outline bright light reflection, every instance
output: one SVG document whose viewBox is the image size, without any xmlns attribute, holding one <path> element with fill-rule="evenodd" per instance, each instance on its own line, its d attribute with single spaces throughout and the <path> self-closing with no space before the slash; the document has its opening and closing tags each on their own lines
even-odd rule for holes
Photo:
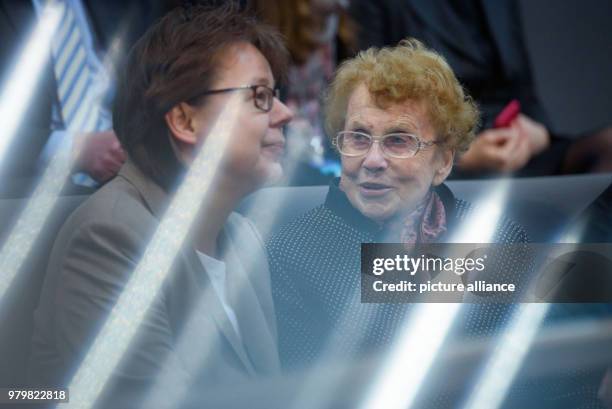
<svg viewBox="0 0 612 409">
<path fill-rule="evenodd" d="M 0 103 L 0 117 L 3 127 L 3 136 L 0 140 L 0 162 L 10 142 L 16 135 L 26 108 L 37 85 L 50 45 L 50 41 L 60 20 L 60 11 L 57 6 L 47 4 L 42 12 L 39 21 L 26 46 L 13 72 L 5 86 Z M 37 204 L 31 200 L 23 213 L 18 219 L 15 226 L 0 251 L 0 300 L 2 300 L 31 249 L 34 240 L 40 232 L 44 221 L 55 203 L 52 191 L 57 182 L 52 181 L 56 174 L 50 174 L 49 169 L 44 175 L 34 195 L 41 198 Z M 56 168 L 65 168 L 65 163 L 57 163 Z M 67 158 L 61 158 L 64 162 Z"/>
<path fill-rule="evenodd" d="M 156 296 L 174 261 L 205 198 L 211 194 L 215 174 L 224 155 L 226 145 L 232 132 L 241 104 L 239 97 L 235 94 L 229 100 L 219 117 L 181 185 L 177 191 L 169 206 L 141 260 L 136 267 L 112 311 L 69 386 L 71 396 L 66 408 L 88 408 L 93 406 L 109 378 L 127 349 L 147 311 Z"/>
<path fill-rule="evenodd" d="M 493 239 L 498 223 L 502 216 L 504 205 L 509 193 L 510 185 L 510 180 L 506 178 L 497 181 L 496 185 L 493 187 L 493 191 L 476 203 L 474 203 L 474 211 L 460 227 L 449 242 L 456 243 L 488 243 Z"/>
<path fill-rule="evenodd" d="M 513 318 L 478 381 L 465 406 L 466 409 L 495 409 L 500 407 L 506 397 L 513 382 L 533 341 L 538 330 L 550 308 L 550 304 L 544 303 L 537 304 L 523 304 Z M 584 225 L 578 225 L 563 233 L 559 238 L 558 243 L 580 243 L 584 229 Z"/>
<path fill-rule="evenodd" d="M 59 198 L 60 193 L 71 174 L 74 158 L 79 156 L 79 149 L 84 144 L 80 144 L 73 149 L 58 149 L 49 162 L 35 188 L 31 197 L 11 231 L 0 252 L 0 299 L 1 301 L 31 251 L 34 244 Z M 88 132 L 94 130 L 102 108 L 100 98 L 97 98 L 89 91 L 86 97 L 79 103 L 83 105 L 91 105 L 90 115 L 86 116 L 87 110 L 82 109 L 67 130 L 75 135 L 80 132 Z M 47 41 L 44 51 L 48 53 L 49 45 Z M 44 11 L 40 21 L 44 21 L 46 15 Z M 47 36 L 51 37 L 48 31 L 44 31 Z M 106 90 L 100 89 L 101 94 Z M 53 27 L 57 28 L 57 21 Z M 57 20 L 61 16 L 57 15 Z"/>
<path fill-rule="evenodd" d="M 388 356 L 372 389 L 361 407 L 365 409 L 375 408 L 402 409 L 412 406 L 428 371 L 454 320 L 461 308 L 461 304 L 419 304 L 413 313 L 396 345 Z M 462 224 L 459 229 L 450 239 L 450 243 L 489 243 L 493 238 L 503 210 L 503 205 L 508 194 L 509 184 L 508 179 L 502 179 L 488 196 L 475 203 L 475 209 Z"/>
<path fill-rule="evenodd" d="M 384 378 L 378 384 L 374 392 L 372 392 L 361 407 L 363 409 L 403 409 L 411 405 L 419 390 L 424 378 L 436 355 L 461 305 L 456 303 L 447 304 L 420 304 L 415 307 L 410 320 L 400 337 L 394 352 L 380 370 Z"/>
<path fill-rule="evenodd" d="M 143 407 L 155 407 L 169 409 L 179 407 L 190 391 L 190 382 L 185 378 L 176 379 L 175 363 L 169 358 L 162 365 L 158 376 L 148 396 L 144 401 Z M 250 210 L 266 209 L 265 214 L 258 213 L 257 227 L 260 234 L 264 237 L 269 237 L 280 210 L 286 203 L 282 200 L 268 200 L 262 196 L 258 196 L 250 205 Z M 178 338 L 176 345 L 176 350 L 184 350 L 194 342 L 194 334 L 188 332 L 190 328 L 197 328 L 194 324 L 199 318 L 199 314 L 207 314 L 203 308 L 208 297 L 217 297 L 209 287 L 202 296 L 197 305 L 191 312 L 184 331 Z M 208 336 L 204 338 L 198 336 L 198 353 L 190 364 L 194 368 L 204 367 L 214 349 L 215 344 L 220 341 L 220 334 L 216 332 L 215 336 Z M 295 173 L 299 164 L 297 160 L 292 160 L 283 167 L 284 178 L 290 180 Z M 244 254 L 241 261 L 248 260 L 255 260 L 255 258 Z M 253 266 L 245 264 L 245 271 L 252 271 Z M 305 147 L 301 147 L 297 154 L 306 153 Z M 249 217 L 249 212 L 244 216 Z M 239 283 L 244 284 L 249 285 L 249 283 Z"/>
<path fill-rule="evenodd" d="M 42 230 L 59 197 L 59 195 L 72 171 L 73 159 L 79 156 L 83 143 L 72 148 L 61 147 L 50 160 L 36 186 L 30 199 L 0 251 L 0 302 L 9 289 Z M 50 42 L 53 33 L 57 31 L 63 9 L 60 3 L 48 2 L 39 19 L 39 26 L 44 25 L 44 29 L 37 29 L 32 38 L 17 67 L 15 74 L 19 78 L 13 78 L 8 82 L 12 87 L 3 94 L 0 115 L 4 124 L 5 112 L 11 112 L 9 118 L 19 125 L 17 108 L 23 99 L 27 102 L 25 96 L 35 88 L 35 80 L 26 78 L 27 74 L 34 76 L 39 59 L 49 52 L 51 46 Z M 86 117 L 87 110 L 81 109 L 79 114 L 70 125 L 68 130 L 74 134 L 92 131 L 95 127 L 101 111 L 101 98 L 94 96 L 92 92 L 87 92 L 86 97 L 79 104 L 84 105 L 91 105 L 92 109 Z M 126 33 L 121 33 L 113 39 L 111 49 L 106 55 L 103 63 L 107 70 L 114 65 Z M 0 161 L 2 157 L 2 143 L 9 143 L 11 132 L 5 132 L 5 139 L 0 139 Z M 101 95 L 106 91 L 102 86 L 99 90 Z M 28 88 L 26 84 L 31 84 L 33 89 Z M 4 111 L 7 105 L 10 111 Z M 16 94 L 14 87 L 19 87 Z M 33 55 L 29 56 L 31 50 Z"/>
<path fill-rule="evenodd" d="M 262 237 L 266 238 L 270 237 L 271 232 L 277 221 L 279 212 L 286 205 L 286 201 L 275 199 L 269 200 L 269 196 L 259 195 L 251 202 L 248 211 L 244 214 L 247 217 L 257 221 L 257 228 Z M 307 145 L 299 145 L 293 149 L 291 159 L 283 166 L 283 180 L 292 180 L 298 169 L 299 159 L 305 157 L 308 153 Z M 261 209 L 267 209 L 263 213 Z M 295 137 L 300 137 L 296 135 Z"/>
<path fill-rule="evenodd" d="M 476 387 L 465 406 L 466 409 L 495 409 L 501 406 L 532 342 L 549 308 L 549 304 L 541 303 L 532 303 L 530 304 L 522 304 L 503 336 L 486 367 Z"/>
<path fill-rule="evenodd" d="M 29 106 L 33 93 L 42 77 L 41 73 L 49 54 L 52 38 L 61 18 L 60 9 L 56 4 L 47 4 L 42 11 L 40 17 L 23 50 L 13 71 L 4 84 L 4 90 L 0 99 L 0 118 L 2 125 L 2 136 L 0 140 L 0 160 L 1 162 L 11 141 L 16 136 L 19 126 L 24 118 L 25 110 Z"/>
</svg>

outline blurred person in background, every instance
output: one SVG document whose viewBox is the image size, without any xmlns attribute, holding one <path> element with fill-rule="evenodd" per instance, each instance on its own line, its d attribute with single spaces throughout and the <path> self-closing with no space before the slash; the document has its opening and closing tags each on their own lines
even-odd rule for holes
<svg viewBox="0 0 612 409">
<path fill-rule="evenodd" d="M 279 363 L 269 273 L 261 239 L 251 223 L 232 211 L 244 196 L 283 175 L 280 160 L 284 144 L 283 128 L 293 115 L 276 97 L 276 86 L 285 73 L 288 57 L 279 33 L 230 5 L 215 8 L 191 6 L 174 9 L 149 30 L 131 50 L 119 84 L 114 110 L 114 128 L 128 157 L 118 176 L 91 196 L 64 224 L 52 251 L 36 317 L 28 375 L 34 385 L 65 385 L 71 378 L 134 271 L 186 171 L 205 140 L 221 136 L 208 134 L 231 97 L 239 101 L 240 111 L 213 182 L 214 193 L 196 219 L 189 236 L 143 322 L 128 322 L 140 327 L 136 339 L 113 374 L 101 407 L 119 407 L 116 400 L 126 397 L 143 398 L 162 371 L 174 381 L 198 391 L 215 385 L 278 373 Z M 181 337 L 186 330 L 196 338 L 180 343 Z M 198 305 L 197 320 L 189 320 Z M 137 407 L 138 401 L 130 401 L 129 407 Z M 146 282 L 140 291 L 148 291 Z M 197 396 L 196 403 L 207 397 Z"/>
<path fill-rule="evenodd" d="M 373 1 L 365 0 L 352 0 L 350 13 L 358 25 L 359 48 L 391 46 L 408 36 L 417 38 L 444 56 L 480 107 L 483 117 L 482 125 L 477 138 L 466 153 L 460 156 L 453 177 L 474 177 L 512 173 L 522 176 L 538 176 L 565 173 L 612 171 L 612 128 L 604 128 L 581 135 L 564 135 L 563 130 L 553 130 L 550 118 L 537 92 L 533 68 L 527 52 L 518 1 L 506 0 L 491 2 L 479 0 L 452 1 L 390 0 Z M 494 127 L 494 119 L 512 99 L 520 101 L 521 113 L 510 123 L 498 128 Z"/>
<path fill-rule="evenodd" d="M 337 62 L 355 49 L 354 25 L 346 13 L 347 2 L 342 0 L 253 0 L 250 5 L 262 20 L 278 28 L 286 39 L 291 58 L 286 88 L 282 92 L 289 107 L 295 114 L 295 119 L 287 126 L 288 146 L 287 164 L 289 170 L 286 183 L 300 185 L 327 184 L 329 180 L 339 172 L 338 158 L 328 141 L 323 124 L 322 99 L 334 72 Z"/>
</svg>

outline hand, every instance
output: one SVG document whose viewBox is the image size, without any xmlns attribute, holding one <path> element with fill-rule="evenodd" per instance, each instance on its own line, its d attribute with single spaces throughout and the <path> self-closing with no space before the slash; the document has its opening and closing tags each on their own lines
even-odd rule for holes
<svg viewBox="0 0 612 409">
<path fill-rule="evenodd" d="M 126 159 L 126 156 L 114 132 L 110 129 L 109 131 L 89 133 L 81 136 L 80 143 L 75 147 L 78 154 L 76 161 L 76 170 L 85 172 L 98 182 L 103 183 L 115 176 Z"/>
<path fill-rule="evenodd" d="M 531 156 L 534 156 L 548 148 L 550 144 L 550 136 L 548 131 L 545 126 L 523 114 L 519 114 L 517 118 L 510 124 L 511 128 L 516 129 L 518 133 L 528 139 Z"/>
<path fill-rule="evenodd" d="M 507 128 L 491 129 L 481 132 L 465 154 L 461 157 L 458 164 L 460 168 L 472 171 L 485 171 L 508 172 L 516 171 L 521 168 L 527 163 L 531 156 L 531 151 L 528 138 L 525 133 L 521 133 L 515 125 Z"/>
</svg>

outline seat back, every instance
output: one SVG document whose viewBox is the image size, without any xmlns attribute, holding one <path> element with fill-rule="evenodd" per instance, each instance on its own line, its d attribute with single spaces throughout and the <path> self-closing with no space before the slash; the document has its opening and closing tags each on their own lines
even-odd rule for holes
<svg viewBox="0 0 612 409">
<path fill-rule="evenodd" d="M 505 216 L 521 224 L 533 242 L 545 242 L 554 241 L 567 225 L 605 190 L 612 182 L 612 174 L 597 174 L 592 175 L 560 176 L 528 178 L 449 181 L 448 185 L 456 197 L 470 202 L 477 207 L 495 191 L 506 186 L 505 201 L 501 205 Z M 248 197 L 240 207 L 240 212 L 252 219 L 264 236 L 272 234 L 280 227 L 292 219 L 324 202 L 328 186 L 310 186 L 308 187 L 275 187 L 263 189 Z"/>
</svg>

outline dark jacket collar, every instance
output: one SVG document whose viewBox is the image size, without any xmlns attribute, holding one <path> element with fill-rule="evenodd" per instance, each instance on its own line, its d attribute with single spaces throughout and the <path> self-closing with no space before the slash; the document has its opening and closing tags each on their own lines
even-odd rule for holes
<svg viewBox="0 0 612 409">
<path fill-rule="evenodd" d="M 366 217 L 352 205 L 346 195 L 339 187 L 340 178 L 335 178 L 330 182 L 330 186 L 325 201 L 325 206 L 338 216 L 343 219 L 349 224 L 361 231 L 365 232 L 377 237 L 384 233 L 384 226 L 381 226 L 372 220 Z M 455 197 L 451 191 L 445 184 L 434 187 L 434 191 L 438 194 L 445 208 L 447 220 L 447 231 L 451 231 L 456 224 L 456 201 Z"/>
</svg>

